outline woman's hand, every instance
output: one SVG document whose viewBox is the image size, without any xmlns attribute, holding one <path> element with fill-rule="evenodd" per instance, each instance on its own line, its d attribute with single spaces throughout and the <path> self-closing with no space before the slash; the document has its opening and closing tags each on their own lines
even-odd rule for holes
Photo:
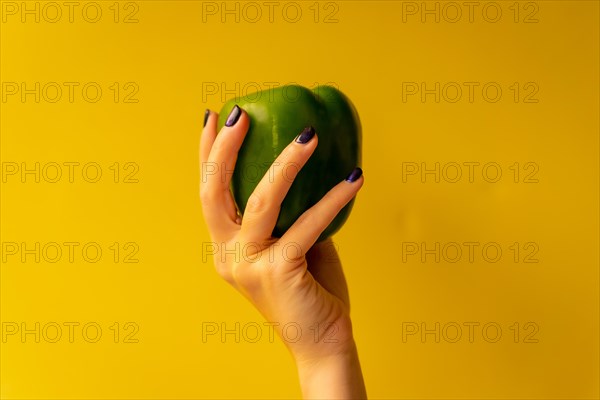
<svg viewBox="0 0 600 400">
<path fill-rule="evenodd" d="M 360 169 L 349 171 L 349 177 L 334 187 L 315 205 L 304 213 L 280 239 L 271 236 L 277 220 L 281 204 L 299 170 L 307 161 L 318 144 L 317 134 L 309 127 L 287 146 L 250 196 L 242 219 L 238 214 L 229 186 L 237 155 L 249 126 L 248 114 L 235 105 L 226 123 L 217 136 L 217 114 L 208 111 L 201 140 L 200 153 L 202 183 L 200 193 L 204 216 L 216 250 L 215 263 L 218 273 L 247 298 L 273 326 L 296 360 L 305 397 L 347 398 L 366 397 L 350 320 L 348 292 L 342 268 L 333 243 L 329 239 L 315 245 L 316 240 L 337 214 L 356 194 L 363 184 L 364 178 Z M 299 168 L 287 168 L 291 163 Z"/>
</svg>

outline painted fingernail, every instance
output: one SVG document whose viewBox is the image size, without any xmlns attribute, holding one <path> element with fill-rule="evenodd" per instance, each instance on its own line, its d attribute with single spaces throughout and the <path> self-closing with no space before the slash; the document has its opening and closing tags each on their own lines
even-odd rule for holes
<svg viewBox="0 0 600 400">
<path fill-rule="evenodd" d="M 312 126 L 308 126 L 310 127 L 307 127 L 297 136 L 295 140 L 297 143 L 304 144 L 308 143 L 314 136 L 315 134 L 315 130 Z"/>
<path fill-rule="evenodd" d="M 210 116 L 210 110 L 208 109 L 206 109 L 204 117 L 204 122 L 203 126 L 206 126 L 206 124 Z"/>
<path fill-rule="evenodd" d="M 363 172 L 361 168 L 357 167 L 347 176 L 346 181 L 351 183 L 354 182 L 360 178 Z"/>
<path fill-rule="evenodd" d="M 231 127 L 236 124 L 240 117 L 242 113 L 240 107 L 236 104 L 228 116 L 227 120 L 226 121 L 225 126 L 230 127 Z"/>
</svg>

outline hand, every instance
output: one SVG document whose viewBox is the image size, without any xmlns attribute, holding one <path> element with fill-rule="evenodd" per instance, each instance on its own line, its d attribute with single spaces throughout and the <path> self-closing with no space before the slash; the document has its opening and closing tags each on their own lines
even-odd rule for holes
<svg viewBox="0 0 600 400">
<path fill-rule="evenodd" d="M 318 203 L 301 215 L 288 231 L 279 239 L 271 236 L 277 220 L 281 204 L 298 172 L 298 168 L 285 168 L 290 162 L 302 168 L 318 144 L 318 138 L 314 131 L 304 132 L 305 144 L 296 139 L 286 147 L 250 196 L 242 219 L 239 215 L 229 188 L 231 174 L 214 173 L 214 167 L 233 172 L 238 152 L 249 126 L 249 116 L 236 106 L 230 115 L 231 126 L 224 126 L 217 136 L 217 114 L 209 112 L 202 135 L 200 153 L 202 184 L 200 193 L 204 216 L 213 242 L 217 247 L 215 262 L 218 273 L 248 299 L 274 327 L 296 360 L 305 396 L 336 397 L 366 397 L 350 320 L 348 292 L 340 261 L 330 239 L 315 245 L 316 240 L 337 214 L 357 193 L 364 181 L 359 169 L 353 171 L 352 178 L 342 181 L 328 192 Z"/>
</svg>

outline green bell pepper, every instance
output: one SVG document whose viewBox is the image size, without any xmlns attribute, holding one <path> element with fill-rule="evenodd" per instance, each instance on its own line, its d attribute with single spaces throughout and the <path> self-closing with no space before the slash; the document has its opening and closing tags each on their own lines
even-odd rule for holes
<svg viewBox="0 0 600 400">
<path fill-rule="evenodd" d="M 231 180 L 232 193 L 238 208 L 243 215 L 249 197 L 259 182 L 285 147 L 308 126 L 314 127 L 319 141 L 316 150 L 298 174 L 282 204 L 278 219 L 273 232 L 273 237 L 281 237 L 301 214 L 319 201 L 328 191 L 345 178 L 357 166 L 361 164 L 361 125 L 357 112 L 350 100 L 336 88 L 329 86 L 318 86 L 311 90 L 297 85 L 286 85 L 250 94 L 244 97 L 232 99 L 225 103 L 219 114 L 218 126 L 219 130 L 224 126 L 229 113 L 236 104 L 246 111 L 250 118 L 249 129 L 239 152 L 236 165 Z M 347 220 L 355 199 L 345 206 L 319 237 L 319 241 L 326 239 L 338 230 Z"/>
</svg>

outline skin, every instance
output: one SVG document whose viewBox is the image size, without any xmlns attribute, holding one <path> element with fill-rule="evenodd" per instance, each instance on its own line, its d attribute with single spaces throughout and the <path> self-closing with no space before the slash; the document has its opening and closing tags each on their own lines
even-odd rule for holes
<svg viewBox="0 0 600 400">
<path fill-rule="evenodd" d="M 283 173 L 286 163 L 305 164 L 318 144 L 318 133 L 306 144 L 291 142 L 284 150 L 249 198 L 243 218 L 239 216 L 230 189 L 231 174 L 214 173 L 214 165 L 226 171 L 233 171 L 238 153 L 249 125 L 249 116 L 244 111 L 234 127 L 223 127 L 217 136 L 217 114 L 212 111 L 203 130 L 200 145 L 200 154 L 202 182 L 200 192 L 204 216 L 213 242 L 220 244 L 219 249 L 239 249 L 239 254 L 217 251 L 214 262 L 219 275 L 245 296 L 274 327 L 296 361 L 303 398 L 351 399 L 366 398 L 366 392 L 352 330 L 348 290 L 340 261 L 331 239 L 315 244 L 319 236 L 343 207 L 352 199 L 363 185 L 364 176 L 352 183 L 343 181 L 331 189 L 318 203 L 301 215 L 287 232 L 280 238 L 273 238 L 271 234 L 276 223 L 281 204 L 295 177 L 296 168 L 289 168 Z M 300 329 L 293 328 L 283 332 L 282 327 L 291 325 Z"/>
</svg>

